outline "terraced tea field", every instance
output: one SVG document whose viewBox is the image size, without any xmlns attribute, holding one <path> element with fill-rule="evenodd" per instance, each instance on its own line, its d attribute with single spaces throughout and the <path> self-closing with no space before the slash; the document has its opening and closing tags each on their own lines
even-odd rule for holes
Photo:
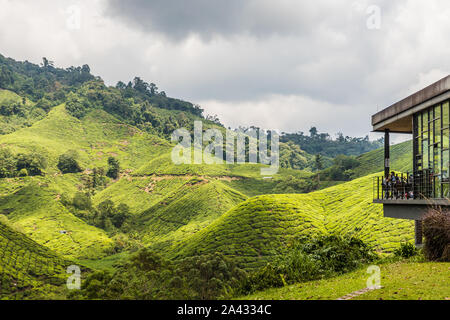
<svg viewBox="0 0 450 320">
<path fill-rule="evenodd" d="M 384 218 L 382 212 L 382 206 L 372 203 L 372 176 L 368 176 L 309 194 L 275 195 L 265 195 L 252 198 L 230 210 L 215 221 L 209 226 L 172 248 L 172 257 L 177 258 L 219 251 L 235 259 L 244 268 L 254 268 L 262 265 L 294 238 L 303 235 L 311 236 L 322 233 L 341 234 L 352 234 L 362 239 L 381 252 L 390 252 L 402 242 L 413 241 L 414 229 L 412 221 Z"/>
<path fill-rule="evenodd" d="M 4 223 L 0 222 L 0 299 L 11 299 L 40 298 L 57 297 L 62 290 L 62 286 L 65 282 L 67 278 L 66 269 L 71 263 L 66 260 L 62 259 L 45 247 L 38 244 L 19 232 L 15 231 Z"/>
</svg>

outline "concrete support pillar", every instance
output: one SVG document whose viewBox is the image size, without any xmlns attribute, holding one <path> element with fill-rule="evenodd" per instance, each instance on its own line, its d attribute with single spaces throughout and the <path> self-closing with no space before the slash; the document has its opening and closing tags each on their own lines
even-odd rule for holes
<svg viewBox="0 0 450 320">
<path fill-rule="evenodd" d="M 421 247 L 423 244 L 423 227 L 422 220 L 415 220 L 415 241 L 416 247 Z"/>
<path fill-rule="evenodd" d="M 390 133 L 389 129 L 385 129 L 384 146 L 384 170 L 385 178 L 387 178 L 389 176 L 390 172 Z"/>
</svg>

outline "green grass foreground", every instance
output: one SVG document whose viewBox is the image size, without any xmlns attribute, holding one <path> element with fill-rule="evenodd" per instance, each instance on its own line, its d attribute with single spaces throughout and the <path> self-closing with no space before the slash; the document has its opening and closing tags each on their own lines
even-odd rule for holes
<svg viewBox="0 0 450 320">
<path fill-rule="evenodd" d="M 380 265 L 381 271 L 381 289 L 370 291 L 354 298 L 354 300 L 450 300 L 450 263 L 412 262 L 403 261 L 399 262 Z M 366 282 L 370 274 L 366 273 L 366 267 L 347 274 L 333 278 L 302 283 L 286 286 L 282 288 L 274 288 L 266 290 L 247 296 L 238 298 L 248 300 L 334 300 L 353 292 L 366 288 Z"/>
</svg>

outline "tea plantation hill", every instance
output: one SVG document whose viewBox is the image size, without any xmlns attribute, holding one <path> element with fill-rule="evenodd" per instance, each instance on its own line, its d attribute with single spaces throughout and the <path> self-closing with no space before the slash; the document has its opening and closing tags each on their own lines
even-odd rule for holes
<svg viewBox="0 0 450 320">
<path fill-rule="evenodd" d="M 4 222 L 0 220 L 0 299 L 28 299 L 26 298 L 43 299 L 62 298 L 65 294 L 63 291 L 62 285 L 66 283 L 67 276 L 66 269 L 72 263 L 63 259 L 52 252 L 47 248 L 33 241 L 20 232 L 13 229 Z"/>
<path fill-rule="evenodd" d="M 268 242 L 260 239 L 274 239 L 274 244 L 286 242 L 292 235 L 307 232 L 328 232 L 335 229 L 342 233 L 362 228 L 360 233 L 368 237 L 369 231 L 382 233 L 387 239 L 378 238 L 380 249 L 389 250 L 403 235 L 404 225 L 379 224 L 379 210 L 369 205 L 371 182 L 357 184 L 353 182 L 310 194 L 296 195 L 265 195 L 271 193 L 302 193 L 310 191 L 316 178 L 312 172 L 314 157 L 290 143 L 280 145 L 282 169 L 270 179 L 263 179 L 260 174 L 261 165 L 174 165 L 169 158 L 172 146 L 168 138 L 173 130 L 183 125 L 192 130 L 194 120 L 203 120 L 205 128 L 225 129 L 219 122 L 204 119 L 198 107 L 184 101 L 167 97 L 152 84 L 148 85 L 137 77 L 128 84 L 120 83 L 115 87 L 106 87 L 100 78 L 92 76 L 88 67 L 62 69 L 54 68 L 45 58 L 42 66 L 0 57 L 0 103 L 3 107 L 0 119 L 4 131 L 0 132 L 0 148 L 16 154 L 37 154 L 45 158 L 47 165 L 42 175 L 0 178 L 0 213 L 32 239 L 66 258 L 94 261 L 107 257 L 112 261 L 111 254 L 149 245 L 168 256 L 177 257 L 210 250 L 229 244 L 228 253 L 233 256 L 238 252 L 245 254 L 239 258 L 248 266 L 257 265 L 270 258 Z M 88 218 L 105 200 L 112 200 L 115 205 L 125 204 L 129 206 L 131 217 L 126 229 L 107 229 L 94 226 Z M 87 186 L 95 168 L 106 168 L 109 156 L 120 162 L 120 174 L 117 179 L 105 178 L 105 184 L 93 187 Z M 67 153 L 74 153 L 83 172 L 62 174 L 57 166 L 59 157 Z M 367 161 L 362 158 L 358 175 L 372 172 L 380 154 L 376 152 L 368 156 Z M 91 194 L 87 208 L 75 207 L 73 199 L 80 194 Z M 349 220 L 332 224 L 333 218 L 344 217 Z M 275 215 L 271 215 L 266 202 L 273 204 Z M 372 223 L 359 225 L 368 218 Z M 333 203 L 346 203 L 341 208 Z M 322 204 L 324 199 L 331 202 L 327 205 Z M 234 220 L 243 222 L 234 225 Z"/>
<path fill-rule="evenodd" d="M 220 217 L 209 226 L 172 248 L 171 253 L 172 258 L 180 258 L 193 255 L 219 251 L 234 258 L 243 268 L 255 268 L 263 265 L 271 259 L 278 249 L 289 244 L 290 240 L 301 235 L 326 234 L 352 234 L 358 236 L 381 252 L 389 252 L 398 247 L 400 243 L 413 240 L 414 227 L 411 221 L 386 218 L 383 217 L 381 205 L 372 204 L 372 180 L 374 174 L 322 190 L 305 194 L 279 195 L 263 195 L 252 198 L 240 204 Z"/>
<path fill-rule="evenodd" d="M 360 164 L 353 171 L 352 178 L 360 177 L 382 171 L 384 162 L 384 149 L 377 149 L 356 157 Z M 412 140 L 390 146 L 391 160 L 390 158 L 391 168 L 397 172 L 410 173 L 412 172 Z"/>
<path fill-rule="evenodd" d="M 105 187 L 97 188 L 92 199 L 94 206 L 111 199 L 117 205 L 123 203 L 129 205 L 135 221 L 131 233 L 138 233 L 136 237 L 143 245 L 166 246 L 173 241 L 178 241 L 206 226 L 222 214 L 250 196 L 267 193 L 286 178 L 313 181 L 311 172 L 288 169 L 283 169 L 271 179 L 263 179 L 260 175 L 260 165 L 190 165 L 178 166 L 171 164 L 170 153 L 173 145 L 165 139 L 124 123 L 114 116 L 100 109 L 93 109 L 80 119 L 71 116 L 63 104 L 51 109 L 44 118 L 24 128 L 16 128 L 14 132 L 0 136 L 0 147 L 15 153 L 37 153 L 44 156 L 48 163 L 44 176 L 21 177 L 0 179 L 0 212 L 37 242 L 43 244 L 68 258 L 97 259 L 105 256 L 112 252 L 116 244 L 111 235 L 101 229 L 88 224 L 81 212 L 75 212 L 71 206 L 67 206 L 63 200 L 72 199 L 79 192 L 92 192 L 84 186 L 84 182 L 95 167 L 106 168 L 108 156 L 120 160 L 121 174 L 118 180 L 108 179 Z M 57 166 L 59 155 L 76 150 L 78 162 L 85 172 L 62 175 Z M 296 191 L 303 192 L 301 185 Z"/>
<path fill-rule="evenodd" d="M 359 201 L 346 201 L 344 207 L 334 208 L 320 204 L 320 194 L 325 200 L 333 194 L 330 190 L 349 189 L 347 193 L 335 192 L 339 202 L 344 200 L 347 194 L 359 195 L 368 204 L 371 196 L 370 183 L 352 192 L 352 188 L 357 186 L 352 182 L 346 187 L 342 185 L 316 193 L 294 196 L 264 196 L 254 199 L 232 210 L 234 206 L 252 196 L 272 193 L 279 182 L 294 177 L 300 181 L 312 181 L 315 175 L 306 171 L 283 169 L 271 179 L 263 179 L 260 175 L 260 165 L 174 165 L 170 160 L 171 143 L 161 137 L 147 133 L 133 126 L 124 124 L 114 116 L 102 110 L 92 109 L 83 118 L 78 119 L 70 115 L 63 104 L 52 109 L 42 120 L 38 120 L 29 127 L 21 128 L 9 134 L 0 136 L 0 145 L 17 153 L 37 152 L 47 157 L 48 165 L 44 176 L 1 179 L 0 211 L 34 240 L 69 258 L 94 260 L 110 255 L 116 244 L 116 238 L 101 229 L 93 226 L 74 214 L 73 209 L 62 204 L 61 199 L 72 199 L 79 190 L 84 192 L 83 181 L 88 172 L 62 175 L 56 167 L 59 155 L 71 150 L 77 150 L 79 164 L 84 168 L 105 167 L 108 156 L 116 157 L 120 162 L 122 170 L 120 179 L 114 180 L 109 179 L 106 187 L 98 189 L 92 199 L 94 206 L 108 199 L 117 204 L 123 203 L 129 205 L 134 218 L 131 234 L 142 245 L 148 245 L 174 256 L 185 256 L 196 251 L 195 244 L 199 236 L 192 238 L 200 230 L 202 235 L 227 221 L 227 217 L 235 215 L 244 220 L 245 216 L 240 214 L 238 208 L 246 208 L 247 214 L 258 218 L 260 212 L 247 203 L 280 200 L 294 208 L 311 208 L 291 216 L 291 210 L 281 207 L 280 212 L 290 213 L 284 219 L 298 220 L 299 225 L 295 228 L 288 228 L 288 233 L 296 234 L 295 230 L 309 232 L 327 232 L 332 227 L 322 218 L 343 209 L 340 216 L 352 207 L 352 219 L 341 225 L 350 225 L 350 229 L 359 228 L 358 223 L 371 207 L 361 207 Z M 252 226 L 253 237 L 272 239 L 278 239 L 279 228 L 269 229 L 247 221 L 239 225 Z M 261 263 L 255 256 L 261 256 L 263 262 L 271 256 L 263 245 L 260 253 L 257 244 L 253 254 L 246 253 L 239 259 L 250 260 L 248 266 Z M 367 161 L 376 163 L 379 151 L 374 151 L 361 157 L 361 167 Z M 382 249 L 391 249 L 398 241 L 379 240 Z M 237 247 L 241 250 L 254 245 L 243 238 L 244 245 L 230 243 L 230 248 Z M 391 228 L 391 232 L 401 239 L 407 238 Z M 224 237 L 229 226 L 233 231 L 234 225 L 227 226 L 220 233 Z M 273 219 L 262 211 L 266 218 L 261 217 L 262 221 Z M 199 249 L 210 244 L 202 240 Z M 189 244 L 181 250 L 180 243 Z M 308 224 L 301 225 L 301 221 L 310 221 Z M 60 234 L 64 229 L 69 234 Z M 282 242 L 290 238 L 283 236 Z M 372 219 L 379 219 L 375 214 Z"/>
<path fill-rule="evenodd" d="M 35 103 L 29 99 L 20 96 L 13 92 L 8 90 L 4 90 L 0 89 L 0 134 L 10 133 L 14 131 L 18 128 L 20 128 L 28 126 L 45 116 L 45 112 L 41 109 L 35 107 Z M 9 108 L 13 109 L 20 105 L 22 110 L 20 115 L 16 114 L 6 115 L 3 114 L 9 113 L 3 108 Z"/>
</svg>

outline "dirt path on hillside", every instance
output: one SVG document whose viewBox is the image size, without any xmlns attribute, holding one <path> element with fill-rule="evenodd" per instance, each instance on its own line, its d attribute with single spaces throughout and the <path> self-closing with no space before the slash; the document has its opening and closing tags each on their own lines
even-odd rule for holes
<svg viewBox="0 0 450 320">
<path fill-rule="evenodd" d="M 206 180 L 213 180 L 228 181 L 228 182 L 241 180 L 245 179 L 241 177 L 229 176 L 220 176 L 198 175 L 192 175 L 188 174 L 186 175 L 170 174 L 156 175 L 158 174 L 146 175 L 132 175 L 131 176 L 129 172 L 121 174 L 120 179 L 124 178 L 129 180 L 127 181 L 131 181 L 135 179 L 145 179 L 149 178 L 157 182 L 164 180 L 180 179 L 189 180 L 194 178 L 198 178 Z"/>
</svg>

